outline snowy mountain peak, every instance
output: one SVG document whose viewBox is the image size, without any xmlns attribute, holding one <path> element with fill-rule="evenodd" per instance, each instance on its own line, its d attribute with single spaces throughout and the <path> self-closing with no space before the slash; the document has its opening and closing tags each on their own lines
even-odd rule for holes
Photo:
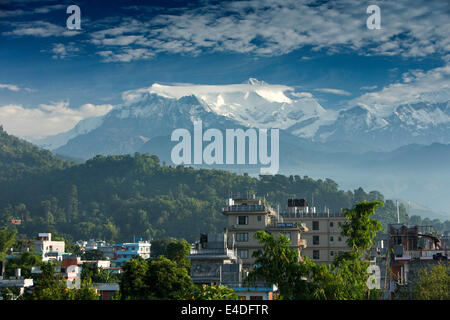
<svg viewBox="0 0 450 320">
<path fill-rule="evenodd" d="M 326 111 L 314 98 L 311 93 L 296 93 L 294 88 L 284 85 L 272 85 L 254 78 L 250 78 L 243 84 L 211 85 L 182 84 L 166 85 L 155 83 L 148 88 L 141 89 L 124 92 L 123 99 L 127 105 L 140 104 L 139 100 L 144 101 L 147 94 L 154 94 L 167 99 L 181 99 L 187 96 L 195 96 L 205 109 L 218 115 L 224 116 L 236 121 L 245 126 L 252 127 L 286 129 L 300 122 L 307 120 L 311 122 L 307 130 L 297 130 L 300 136 L 312 136 L 323 119 L 334 119 L 334 113 Z M 315 127 L 310 125 L 315 123 Z"/>
<path fill-rule="evenodd" d="M 263 81 L 259 81 L 258 79 L 254 78 L 250 78 L 247 80 L 247 84 L 254 85 L 254 86 L 259 85 L 259 86 L 263 85 L 267 85 L 267 83 Z"/>
</svg>

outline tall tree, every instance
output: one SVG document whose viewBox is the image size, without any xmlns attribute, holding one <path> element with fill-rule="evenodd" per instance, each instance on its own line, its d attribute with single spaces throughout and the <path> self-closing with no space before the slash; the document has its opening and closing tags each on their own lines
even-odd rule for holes
<svg viewBox="0 0 450 320">
<path fill-rule="evenodd" d="M 7 250 L 13 246 L 17 232 L 15 229 L 11 230 L 7 227 L 6 226 L 1 229 L 0 230 L 0 261 L 5 261 L 6 257 Z"/>
</svg>

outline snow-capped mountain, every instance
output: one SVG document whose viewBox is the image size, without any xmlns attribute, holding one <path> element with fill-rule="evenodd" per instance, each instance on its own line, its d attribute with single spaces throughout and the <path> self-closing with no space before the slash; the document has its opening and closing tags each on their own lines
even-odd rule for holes
<svg viewBox="0 0 450 320">
<path fill-rule="evenodd" d="M 247 127 L 287 129 L 300 137 L 312 137 L 320 126 L 330 123 L 336 119 L 336 112 L 324 109 L 311 94 L 304 92 L 296 92 L 294 88 L 283 85 L 273 85 L 251 78 L 246 83 L 226 85 L 192 85 L 188 84 L 170 85 L 153 84 L 150 88 L 128 91 L 123 94 L 124 101 L 129 104 L 135 103 L 141 99 L 143 94 L 153 93 L 163 97 L 178 99 L 184 96 L 193 95 L 205 105 L 209 107 L 209 111 L 234 120 Z"/>
<path fill-rule="evenodd" d="M 95 129 L 100 126 L 103 122 L 103 116 L 98 116 L 84 119 L 77 123 L 75 127 L 68 131 L 56 135 L 50 136 L 40 139 L 31 139 L 30 141 L 42 147 L 50 150 L 54 150 L 64 145 L 71 139 L 76 137 L 87 133 Z"/>
<path fill-rule="evenodd" d="M 136 101 L 113 110 L 103 117 L 101 125 L 87 133 L 79 135 L 55 150 L 56 153 L 69 155 L 82 158 L 89 158 L 99 154 L 116 154 L 133 153 L 137 151 L 152 138 L 162 136 L 170 136 L 174 129 L 181 128 L 192 129 L 193 121 L 202 120 L 204 128 L 212 127 L 220 129 L 242 127 L 239 123 L 231 119 L 218 115 L 210 110 L 209 106 L 192 95 L 179 98 L 168 98 L 157 94 L 146 92 Z"/>
<path fill-rule="evenodd" d="M 297 137 L 302 141 L 320 145 L 314 150 L 347 151 L 352 149 L 349 145 L 355 145 L 355 150 L 390 150 L 412 143 L 430 144 L 436 142 L 447 144 L 450 140 L 450 109 L 449 102 L 427 102 L 424 96 L 419 102 L 393 106 L 388 113 L 386 108 L 381 112 L 374 106 L 357 105 L 338 111 L 323 108 L 311 94 L 285 85 L 273 85 L 251 78 L 246 83 L 225 85 L 196 85 L 186 84 L 164 85 L 156 83 L 147 88 L 127 91 L 122 94 L 124 105 L 111 110 L 106 116 L 82 120 L 73 130 L 35 142 L 60 153 L 84 157 L 104 152 L 109 153 L 127 153 L 139 150 L 142 144 L 157 136 L 168 136 L 175 128 L 192 128 L 193 120 L 202 120 L 205 127 L 224 128 L 248 127 L 265 128 L 278 128 Z M 346 150 L 338 149 L 346 144 Z"/>
<path fill-rule="evenodd" d="M 358 106 L 340 111 L 336 120 L 333 124 L 320 127 L 316 132 L 315 139 L 319 141 L 328 141 L 339 140 L 350 141 L 368 144 L 387 150 L 391 150 L 401 146 L 414 143 L 425 144 L 430 144 L 436 142 L 447 144 L 450 140 L 450 101 L 434 103 L 424 102 L 413 103 L 397 106 L 391 114 L 383 117 L 376 114 L 371 110 L 362 106 Z"/>
</svg>

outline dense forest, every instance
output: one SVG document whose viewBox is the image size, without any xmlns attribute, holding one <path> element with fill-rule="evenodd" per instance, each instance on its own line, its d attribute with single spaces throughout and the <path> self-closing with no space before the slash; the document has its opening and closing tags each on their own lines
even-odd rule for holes
<svg viewBox="0 0 450 320">
<path fill-rule="evenodd" d="M 241 175 L 221 170 L 199 169 L 183 166 L 167 166 L 156 157 L 146 154 L 111 156 L 98 156 L 81 164 L 58 159 L 49 152 L 8 134 L 0 126 L 0 225 L 10 224 L 11 219 L 22 219 L 21 225 L 14 225 L 21 236 L 34 237 L 39 232 L 51 232 L 70 240 L 95 238 L 113 241 L 131 241 L 133 236 L 151 239 L 170 236 L 195 241 L 201 232 L 221 232 L 225 226 L 225 218 L 220 212 L 230 194 L 254 194 L 265 197 L 267 202 L 274 207 L 284 208 L 289 197 L 307 198 L 321 211 L 326 207 L 332 212 L 338 212 L 343 208 L 349 208 L 363 200 L 380 200 L 386 204 L 378 209 L 375 217 L 385 225 L 396 221 L 396 207 L 393 201 L 384 199 L 383 195 L 376 191 L 366 192 L 360 188 L 353 191 L 340 191 L 337 183 L 329 179 L 315 180 L 306 176 L 295 175 L 289 177 L 281 175 L 252 177 L 245 174 Z M 410 220 L 402 204 L 400 210 L 402 223 Z M 447 230 L 449 222 L 434 221 L 442 231 Z"/>
</svg>

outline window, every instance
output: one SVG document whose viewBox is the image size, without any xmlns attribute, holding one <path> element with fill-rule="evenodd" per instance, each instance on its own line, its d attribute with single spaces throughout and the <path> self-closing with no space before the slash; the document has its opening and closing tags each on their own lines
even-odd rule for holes
<svg viewBox="0 0 450 320">
<path fill-rule="evenodd" d="M 257 218 L 257 222 L 258 220 L 260 222 L 262 219 L 261 215 L 260 214 Z"/>
<path fill-rule="evenodd" d="M 338 240 L 339 242 L 343 240 L 342 239 L 341 237 L 338 237 Z"/>
<path fill-rule="evenodd" d="M 320 259 L 320 254 L 319 250 L 313 250 L 313 259 Z"/>
<path fill-rule="evenodd" d="M 239 242 L 247 242 L 248 240 L 248 233 L 237 233 L 236 236 L 236 241 Z"/>
<path fill-rule="evenodd" d="M 330 242 L 333 242 L 334 241 L 334 237 L 332 236 L 330 236 Z"/>
<path fill-rule="evenodd" d="M 334 251 L 330 251 L 330 256 L 334 256 Z"/>
<path fill-rule="evenodd" d="M 248 216 L 238 216 L 238 225 L 247 225 L 248 223 Z"/>
<path fill-rule="evenodd" d="M 315 245 L 319 245 L 320 242 L 319 237 L 320 236 L 313 236 L 313 244 Z"/>
<path fill-rule="evenodd" d="M 237 250 L 237 252 L 238 256 L 242 259 L 247 259 L 248 257 L 248 250 L 244 250 L 240 249 L 241 250 Z"/>
<path fill-rule="evenodd" d="M 263 297 L 261 296 L 250 296 L 250 300 L 263 300 Z"/>
<path fill-rule="evenodd" d="M 313 221 L 313 230 L 319 230 L 319 221 Z"/>
<path fill-rule="evenodd" d="M 330 222 L 330 227 L 333 227 L 334 225 L 334 223 L 332 222 Z"/>
</svg>

